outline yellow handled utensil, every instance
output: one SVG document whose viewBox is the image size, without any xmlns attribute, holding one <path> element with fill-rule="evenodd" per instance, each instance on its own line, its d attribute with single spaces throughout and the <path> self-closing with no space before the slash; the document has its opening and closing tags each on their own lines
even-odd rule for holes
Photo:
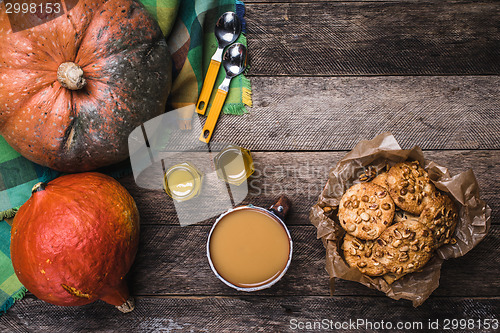
<svg viewBox="0 0 500 333">
<path fill-rule="evenodd" d="M 214 33 L 218 41 L 218 48 L 212 57 L 208 69 L 197 104 L 196 110 L 199 114 L 204 115 L 218 74 L 222 58 L 224 48 L 236 41 L 241 32 L 241 24 L 237 16 L 234 12 L 226 12 L 217 21 L 214 29 Z"/>
<path fill-rule="evenodd" d="M 229 90 L 229 86 L 232 78 L 242 73 L 246 69 L 247 52 L 246 47 L 240 43 L 235 43 L 228 48 L 224 54 L 222 62 L 226 73 L 226 77 L 219 87 L 213 103 L 199 139 L 203 142 L 209 143 L 223 105 Z"/>
</svg>

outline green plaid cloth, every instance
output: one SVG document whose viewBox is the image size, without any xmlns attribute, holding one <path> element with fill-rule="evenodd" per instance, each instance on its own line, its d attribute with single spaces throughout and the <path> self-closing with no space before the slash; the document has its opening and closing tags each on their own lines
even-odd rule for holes
<svg viewBox="0 0 500 333">
<path fill-rule="evenodd" d="M 15 300 L 21 299 L 25 295 L 26 290 L 19 281 L 14 273 L 14 271 L 10 257 L 10 226 L 3 220 L 0 224 L 0 314 L 12 306 Z"/>
<path fill-rule="evenodd" d="M 246 26 L 244 18 L 244 6 L 241 1 L 229 0 L 182 0 L 179 5 L 177 19 L 168 39 L 168 44 L 173 58 L 173 74 L 174 80 L 170 100 L 171 107 L 175 109 L 196 103 L 212 56 L 215 52 L 218 46 L 214 33 L 214 27 L 217 20 L 224 12 L 231 11 L 236 12 L 242 23 L 242 33 L 237 41 L 246 45 Z M 222 111 L 227 114 L 241 114 L 246 113 L 245 105 L 252 106 L 250 81 L 242 74 L 232 79 L 229 92 Z M 161 14 L 168 18 L 177 7 L 173 5 L 167 6 L 170 12 L 163 9 L 159 12 L 160 4 L 177 3 L 177 0 L 141 0 L 148 7 L 150 2 L 156 10 L 151 13 L 159 18 Z M 210 107 L 216 93 L 217 88 L 226 76 L 222 65 L 207 109 L 209 114 Z M 169 33 L 170 29 L 164 26 L 164 32 Z"/>
<path fill-rule="evenodd" d="M 58 176 L 59 173 L 48 168 L 42 167 L 27 160 L 9 146 L 4 139 L 0 136 L 0 314 L 12 306 L 15 300 L 22 298 L 26 291 L 15 275 L 10 258 L 10 225 L 4 219 L 13 217 L 19 207 L 30 197 L 32 187 L 37 183 L 41 181 L 48 181 Z"/>
<path fill-rule="evenodd" d="M 243 33 L 246 33 L 244 16 L 244 6 L 241 1 L 231 0 L 139 0 L 158 22 L 167 40 L 173 58 L 173 84 L 169 104 L 172 109 L 196 103 L 211 57 L 217 48 L 217 43 L 213 31 L 214 25 L 220 15 L 227 11 L 235 11 L 243 22 Z M 18 208 L 30 197 L 32 187 L 39 182 L 47 182 L 62 174 L 45 167 L 32 163 L 11 148 L 0 135 L 0 315 L 13 305 L 15 300 L 21 299 L 26 291 L 15 275 L 10 258 L 10 225 L 4 220 L 14 216 Z M 250 81 L 242 74 L 232 80 L 230 90 L 222 112 L 232 114 L 242 114 L 246 112 L 245 105 L 252 106 Z M 123 175 L 123 166 L 98 170 L 116 177 Z M 221 67 L 216 85 L 220 84 L 225 75 Z M 246 45 L 246 37 L 242 34 L 238 41 Z M 213 100 L 216 88 L 211 99 Z"/>
</svg>

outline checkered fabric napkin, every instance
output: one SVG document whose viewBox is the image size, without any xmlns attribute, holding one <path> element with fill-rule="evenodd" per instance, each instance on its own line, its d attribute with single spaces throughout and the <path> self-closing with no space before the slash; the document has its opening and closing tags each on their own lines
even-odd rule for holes
<svg viewBox="0 0 500 333">
<path fill-rule="evenodd" d="M 242 23 L 242 33 L 237 41 L 246 45 L 246 24 L 244 18 L 245 8 L 243 2 L 232 0 L 182 0 L 178 9 L 177 19 L 168 39 L 168 43 L 173 59 L 173 75 L 175 79 L 173 83 L 170 101 L 171 107 L 175 109 L 196 103 L 212 56 L 215 52 L 218 46 L 214 33 L 214 27 L 217 20 L 224 12 L 231 11 L 236 12 Z M 246 112 L 245 105 L 252 106 L 250 81 L 242 74 L 232 79 L 229 92 L 222 111 L 227 114 L 233 114 L 240 115 Z M 207 109 L 209 114 L 210 107 L 216 93 L 216 89 L 226 76 L 222 65 Z M 148 7 L 147 2 L 157 3 L 157 15 L 159 15 L 160 2 L 169 3 L 175 0 L 141 0 Z M 168 29 L 163 32 L 169 33 Z"/>
<path fill-rule="evenodd" d="M 227 11 L 235 11 L 243 22 L 243 33 L 246 33 L 244 16 L 244 6 L 241 1 L 231 0 L 140 0 L 158 22 L 167 40 L 173 58 L 173 85 L 169 103 L 173 109 L 196 103 L 211 57 L 217 48 L 217 43 L 213 31 L 217 18 Z M 14 301 L 22 298 L 26 291 L 15 275 L 10 258 L 10 225 L 4 220 L 15 216 L 18 208 L 30 197 L 32 187 L 39 182 L 47 182 L 61 175 L 60 173 L 45 167 L 32 163 L 11 148 L 0 135 L 0 315 L 13 305 Z M 250 81 L 243 75 L 233 78 L 223 111 L 230 114 L 242 114 L 246 112 L 245 105 L 252 106 Z M 131 169 L 122 165 L 118 167 L 98 170 L 118 178 Z M 224 76 L 222 66 L 216 85 L 220 84 Z M 242 34 L 238 41 L 246 45 L 246 37 Z"/>
</svg>

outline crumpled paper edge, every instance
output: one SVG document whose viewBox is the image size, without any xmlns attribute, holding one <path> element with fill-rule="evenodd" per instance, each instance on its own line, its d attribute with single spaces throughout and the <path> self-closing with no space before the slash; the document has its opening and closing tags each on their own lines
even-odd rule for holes
<svg viewBox="0 0 500 333">
<path fill-rule="evenodd" d="M 412 301 L 415 307 L 421 305 L 439 285 L 440 271 L 444 260 L 462 256 L 471 250 L 482 240 L 486 237 L 491 225 L 491 209 L 479 196 L 479 186 L 472 170 L 466 171 L 452 177 L 447 168 L 439 165 L 434 162 L 425 160 L 422 150 L 417 146 L 410 150 L 402 150 L 392 133 L 383 133 L 371 140 L 361 141 L 339 162 L 336 167 L 330 170 L 328 180 L 315 205 L 310 210 L 310 222 L 317 227 L 317 238 L 322 240 L 326 251 L 326 263 L 325 267 L 330 277 L 332 293 L 334 292 L 334 279 L 338 278 L 358 282 L 370 288 L 384 292 L 387 296 L 397 300 L 404 299 Z M 345 233 L 338 221 L 335 214 L 330 218 L 323 212 L 323 207 L 328 206 L 337 208 L 344 191 L 359 181 L 359 176 L 366 171 L 368 166 L 374 167 L 377 172 L 383 169 L 387 165 L 391 166 L 406 159 L 417 160 L 427 170 L 431 179 L 438 189 L 448 194 L 454 201 L 459 212 L 459 219 L 455 234 L 456 244 L 450 244 L 440 247 L 432 258 L 421 271 L 409 274 L 389 285 L 382 277 L 370 277 L 362 274 L 358 269 L 349 267 L 342 257 L 341 242 Z"/>
</svg>

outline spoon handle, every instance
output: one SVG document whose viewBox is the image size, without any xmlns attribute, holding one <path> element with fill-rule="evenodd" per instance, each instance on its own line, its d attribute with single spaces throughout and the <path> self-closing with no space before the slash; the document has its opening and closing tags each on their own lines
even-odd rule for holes
<svg viewBox="0 0 500 333">
<path fill-rule="evenodd" d="M 200 95 L 197 104 L 196 110 L 198 114 L 204 115 L 206 111 L 211 94 L 218 74 L 221 63 L 222 62 L 212 58 L 206 75 L 204 81 Z"/>
<path fill-rule="evenodd" d="M 209 143 L 214 130 L 221 111 L 227 95 L 228 91 L 222 89 L 218 89 L 205 123 L 201 134 L 199 140 L 206 143 Z"/>
</svg>

